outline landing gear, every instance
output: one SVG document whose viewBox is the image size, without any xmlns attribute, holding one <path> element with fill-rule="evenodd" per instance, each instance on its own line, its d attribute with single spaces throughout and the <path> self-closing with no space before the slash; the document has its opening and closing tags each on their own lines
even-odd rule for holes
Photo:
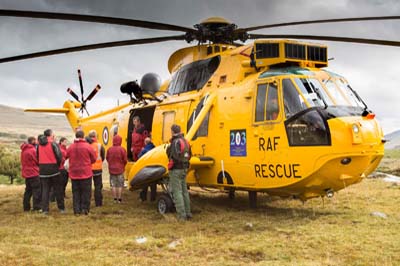
<svg viewBox="0 0 400 266">
<path fill-rule="evenodd" d="M 175 208 L 172 199 L 169 194 L 163 193 L 165 194 L 160 195 L 160 196 L 157 203 L 157 208 L 159 213 L 161 214 L 165 214 L 169 212 L 174 212 Z"/>
<path fill-rule="evenodd" d="M 249 202 L 250 208 L 256 208 L 257 206 L 257 192 L 255 191 L 250 191 L 248 192 L 249 198 Z"/>
<path fill-rule="evenodd" d="M 234 189 L 230 189 L 228 192 L 228 196 L 230 200 L 231 198 L 231 200 L 235 199 L 235 190 Z"/>
</svg>

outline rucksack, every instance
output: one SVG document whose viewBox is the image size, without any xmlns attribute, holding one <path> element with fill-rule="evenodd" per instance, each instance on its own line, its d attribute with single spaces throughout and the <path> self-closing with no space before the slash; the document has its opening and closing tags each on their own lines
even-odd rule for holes
<svg viewBox="0 0 400 266">
<path fill-rule="evenodd" d="M 183 138 L 178 138 L 177 141 L 174 142 L 174 146 L 175 154 L 174 159 L 177 163 L 188 164 L 191 157 L 191 153 L 190 146 L 187 140 Z"/>
</svg>

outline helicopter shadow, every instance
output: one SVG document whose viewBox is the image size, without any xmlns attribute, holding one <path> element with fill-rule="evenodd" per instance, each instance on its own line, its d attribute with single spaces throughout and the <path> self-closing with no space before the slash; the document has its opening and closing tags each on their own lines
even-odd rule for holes
<svg viewBox="0 0 400 266">
<path fill-rule="evenodd" d="M 192 210 L 194 214 L 199 213 L 205 213 L 209 212 L 214 213 L 224 213 L 227 215 L 237 215 L 238 211 L 242 215 L 247 216 L 250 218 L 256 215 L 267 216 L 272 218 L 276 218 L 280 220 L 285 219 L 305 219 L 315 220 L 322 217 L 342 215 L 346 212 L 344 210 L 329 203 L 324 204 L 324 206 L 318 205 L 313 202 L 306 202 L 304 203 L 297 199 L 276 197 L 265 194 L 259 193 L 258 198 L 257 207 L 252 209 L 249 205 L 249 201 L 247 193 L 243 192 L 236 192 L 234 199 L 230 199 L 227 193 L 212 193 L 212 195 L 205 193 L 192 193 L 191 196 Z"/>
</svg>

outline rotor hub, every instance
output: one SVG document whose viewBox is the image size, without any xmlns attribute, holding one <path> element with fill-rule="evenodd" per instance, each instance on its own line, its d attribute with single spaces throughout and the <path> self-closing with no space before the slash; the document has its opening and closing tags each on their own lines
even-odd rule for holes
<svg viewBox="0 0 400 266">
<path fill-rule="evenodd" d="M 211 42 L 212 43 L 224 43 L 231 44 L 238 39 L 243 40 L 243 34 L 237 34 L 235 30 L 237 29 L 237 25 L 228 21 L 224 18 L 220 17 L 211 17 L 198 24 L 194 25 L 194 28 L 198 31 L 192 32 L 188 32 L 185 39 L 188 43 L 194 40 L 198 40 L 200 44 L 201 43 Z"/>
</svg>

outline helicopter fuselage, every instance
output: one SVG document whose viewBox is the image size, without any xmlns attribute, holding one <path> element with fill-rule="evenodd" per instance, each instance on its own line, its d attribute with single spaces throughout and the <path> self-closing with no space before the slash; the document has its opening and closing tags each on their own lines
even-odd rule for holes
<svg viewBox="0 0 400 266">
<path fill-rule="evenodd" d="M 251 45 L 237 48 L 229 45 L 203 45 L 179 50 L 172 55 L 169 62 L 169 68 L 173 75 L 172 79 L 164 83 L 157 95 L 163 101 L 147 100 L 137 103 L 131 103 L 85 118 L 73 119 L 76 103 L 66 102 L 64 108 L 70 110 L 70 123 L 73 128 L 81 127 L 85 132 L 93 129 L 97 131 L 101 142 L 108 148 L 112 145 L 111 139 L 114 132 L 121 135 L 129 156 L 133 116 L 139 115 L 152 137 L 153 143 L 158 147 L 136 162 L 130 161 L 125 172 L 129 184 L 142 169 L 154 165 L 166 168 L 163 176 L 167 176 L 167 159 L 165 149 L 170 137 L 170 128 L 173 123 L 180 125 L 191 144 L 193 154 L 187 184 L 231 190 L 260 191 L 279 196 L 294 196 L 304 200 L 314 197 L 327 195 L 360 181 L 376 168 L 383 156 L 383 133 L 377 121 L 361 99 L 343 77 L 322 69 L 327 63 L 326 47 L 288 41 L 258 41 Z"/>
</svg>

